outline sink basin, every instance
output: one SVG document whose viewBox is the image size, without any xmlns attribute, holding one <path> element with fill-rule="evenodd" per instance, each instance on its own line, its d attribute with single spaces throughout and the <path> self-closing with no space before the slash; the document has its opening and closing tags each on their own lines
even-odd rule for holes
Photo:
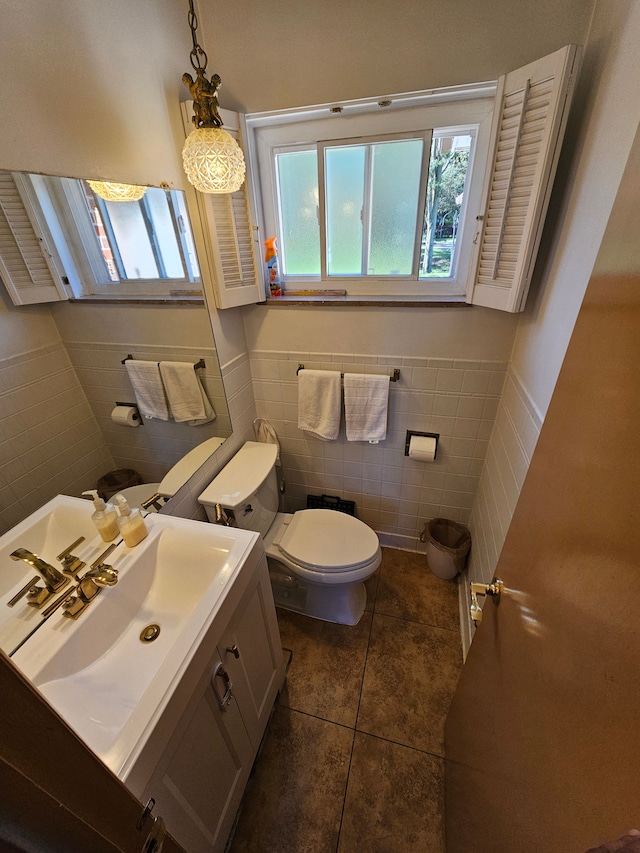
<svg viewBox="0 0 640 853">
<path fill-rule="evenodd" d="M 121 771 L 163 707 L 240 569 L 258 538 L 256 533 L 154 514 L 148 517 L 149 537 L 132 550 L 120 544 L 107 561 L 120 572 L 117 585 L 103 590 L 76 622 L 56 613 L 41 630 L 13 656 L 13 660 L 86 743 L 117 773 Z M 141 632 L 150 626 L 159 626 L 158 637 L 149 642 L 141 640 Z"/>
<path fill-rule="evenodd" d="M 7 603 L 37 572 L 24 562 L 11 559 L 10 554 L 17 548 L 28 549 L 55 567 L 61 569 L 57 556 L 82 535 L 86 540 L 74 550 L 75 554 L 90 563 L 108 547 L 100 537 L 91 519 L 94 509 L 91 501 L 60 495 L 50 501 L 22 522 L 0 537 L 0 648 L 8 654 L 35 628 L 42 622 L 41 610 L 29 606 L 24 598 L 10 608 Z"/>
</svg>

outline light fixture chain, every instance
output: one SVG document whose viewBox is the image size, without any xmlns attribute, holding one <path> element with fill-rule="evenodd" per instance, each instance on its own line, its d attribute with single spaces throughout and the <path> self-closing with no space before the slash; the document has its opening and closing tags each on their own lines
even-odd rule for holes
<svg viewBox="0 0 640 853">
<path fill-rule="evenodd" d="M 198 43 L 196 33 L 198 22 L 194 7 L 193 0 L 189 0 L 189 7 L 188 20 L 192 35 L 193 47 L 190 56 L 191 66 L 197 71 L 205 72 L 208 60 L 206 52 L 201 47 Z M 203 57 L 203 63 L 201 60 Z"/>
</svg>

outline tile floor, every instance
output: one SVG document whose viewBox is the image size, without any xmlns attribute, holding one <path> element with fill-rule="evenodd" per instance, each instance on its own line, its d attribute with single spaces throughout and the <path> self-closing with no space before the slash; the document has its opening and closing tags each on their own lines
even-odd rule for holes
<svg viewBox="0 0 640 853">
<path fill-rule="evenodd" d="M 457 586 L 434 576 L 427 568 L 424 555 L 384 548 L 382 566 L 369 581 L 367 610 L 357 627 L 334 625 L 282 610 L 277 610 L 283 646 L 294 651 L 287 678 L 245 794 L 230 852 L 279 853 L 444 853 L 444 720 L 462 665 Z"/>
</svg>

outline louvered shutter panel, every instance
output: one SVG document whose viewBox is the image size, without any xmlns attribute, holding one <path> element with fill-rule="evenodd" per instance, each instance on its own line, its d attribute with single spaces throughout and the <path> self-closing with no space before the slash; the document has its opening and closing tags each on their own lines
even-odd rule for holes
<svg viewBox="0 0 640 853">
<path fill-rule="evenodd" d="M 472 265 L 472 287 L 467 299 L 474 304 L 515 313 L 523 310 L 532 275 L 565 128 L 579 60 L 579 48 L 568 46 L 498 80 L 492 128 L 492 150 L 485 179 Z"/>
<path fill-rule="evenodd" d="M 65 289 L 53 261 L 43 233 L 38 226 L 35 215 L 30 216 L 11 172 L 0 170 L 0 278 L 4 284 L 14 305 L 24 305 L 67 300 Z"/>
<path fill-rule="evenodd" d="M 215 278 L 215 295 L 217 307 L 222 309 L 255 303 L 264 299 L 256 234 L 251 218 L 249 187 L 250 177 L 247 163 L 247 177 L 239 190 L 231 194 L 196 193 L 205 232 L 207 247 Z M 222 109 L 220 113 L 224 123 L 224 128 L 242 147 L 237 114 Z M 194 128 L 191 119 L 193 112 L 191 100 L 181 103 L 184 128 L 186 136 Z"/>
</svg>

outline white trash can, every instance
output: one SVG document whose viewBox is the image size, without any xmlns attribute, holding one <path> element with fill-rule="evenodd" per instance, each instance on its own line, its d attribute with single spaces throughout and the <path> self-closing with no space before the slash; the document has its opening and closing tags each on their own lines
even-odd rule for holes
<svg viewBox="0 0 640 853">
<path fill-rule="evenodd" d="M 457 522 L 443 518 L 434 518 L 426 522 L 420 537 L 421 541 L 426 543 L 426 555 L 429 568 L 437 576 L 446 580 L 452 580 L 464 568 L 471 545 L 471 536 L 468 528 Z"/>
</svg>

